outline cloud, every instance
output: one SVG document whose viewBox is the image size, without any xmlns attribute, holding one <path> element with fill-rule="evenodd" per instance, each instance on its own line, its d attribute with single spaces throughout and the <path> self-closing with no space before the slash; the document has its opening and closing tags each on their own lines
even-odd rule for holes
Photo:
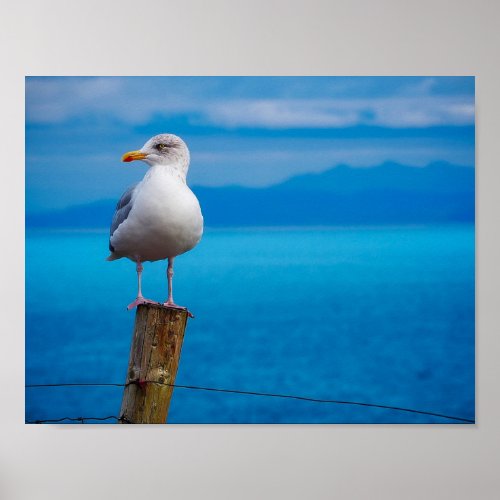
<svg viewBox="0 0 500 500">
<path fill-rule="evenodd" d="M 367 125 L 400 128 L 424 127 L 444 125 L 469 125 L 474 123 L 474 104 L 470 98 L 457 96 L 445 97 L 427 96 L 423 97 L 402 97 L 369 99 L 293 100 L 289 99 L 247 100 L 229 101 L 211 105 L 205 111 L 205 117 L 210 123 L 225 126 L 230 128 L 247 127 L 278 128 L 334 128 Z"/>
<path fill-rule="evenodd" d="M 131 124 L 142 125 L 148 123 L 158 113 L 172 114 L 189 111 L 193 105 L 183 100 L 182 95 L 174 94 L 160 88 L 156 85 L 147 85 L 147 80 L 141 86 L 140 78 L 136 79 L 108 77 L 59 77 L 57 78 L 36 78 L 27 80 L 26 89 L 26 116 L 28 123 L 39 124 L 58 124 L 68 122 L 75 119 L 91 119 L 97 121 L 117 121 Z"/>
<path fill-rule="evenodd" d="M 62 78 L 45 78 L 27 79 L 26 86 L 26 109 L 27 121 L 31 123 L 61 123 L 90 111 L 106 108 L 110 111 L 115 111 L 106 106 L 107 101 L 121 91 L 123 87 L 119 79 L 105 78 Z"/>
<path fill-rule="evenodd" d="M 439 78 L 423 78 L 400 86 L 389 95 L 367 97 L 365 92 L 357 91 L 362 96 L 330 97 L 322 79 L 317 80 L 322 95 L 317 98 L 314 79 L 304 79 L 300 92 L 302 97 L 289 96 L 285 90 L 279 95 L 266 78 L 260 81 L 261 97 L 255 96 L 256 78 L 246 86 L 240 83 L 231 88 L 231 80 L 199 78 L 106 78 L 63 78 L 36 78 L 27 80 L 26 122 L 36 124 L 59 124 L 78 119 L 89 119 L 95 121 L 117 121 L 130 125 L 144 125 L 159 117 L 184 117 L 194 127 L 202 125 L 218 128 L 252 128 L 275 129 L 300 128 L 337 128 L 365 125 L 400 128 L 412 128 L 445 125 L 469 125 L 474 123 L 474 97 L 469 93 L 446 92 L 435 96 L 432 91 L 439 83 Z M 353 77 L 353 87 L 361 89 L 362 80 Z M 310 98 L 304 98 L 304 87 L 309 87 Z M 286 80 L 280 80 L 281 87 L 286 90 Z"/>
</svg>

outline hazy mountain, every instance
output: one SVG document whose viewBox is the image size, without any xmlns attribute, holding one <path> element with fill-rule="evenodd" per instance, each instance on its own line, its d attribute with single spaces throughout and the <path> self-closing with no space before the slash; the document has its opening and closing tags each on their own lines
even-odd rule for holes
<svg viewBox="0 0 500 500">
<path fill-rule="evenodd" d="M 440 162 L 422 168 L 410 167 L 388 162 L 372 168 L 353 168 L 342 165 L 319 174 L 307 174 L 294 177 L 280 184 L 261 189 L 232 186 L 215 188 L 197 187 L 192 188 L 200 199 L 206 226 L 320 225 L 420 224 L 427 223 L 474 222 L 474 209 L 475 169 L 468 167 L 462 167 Z M 51 212 L 27 214 L 26 219 L 27 226 L 58 227 L 107 227 L 113 215 L 116 200 L 103 200 L 96 202 Z"/>
</svg>

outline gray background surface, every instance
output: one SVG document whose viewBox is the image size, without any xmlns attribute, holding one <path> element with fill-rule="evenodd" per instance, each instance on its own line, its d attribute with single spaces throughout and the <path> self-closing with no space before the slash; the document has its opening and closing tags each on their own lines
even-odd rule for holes
<svg viewBox="0 0 500 500">
<path fill-rule="evenodd" d="M 3 1 L 1 8 L 0 52 L 1 56 L 1 174 L 2 279 L 0 303 L 3 315 L 1 358 L 0 493 L 1 500 L 172 498 L 177 499 L 333 498 L 338 499 L 495 499 L 500 497 L 499 367 L 498 296 L 499 267 L 498 210 L 499 93 L 500 3 L 486 0 L 352 1 L 142 1 Z M 201 75 L 476 75 L 477 103 L 477 424 L 473 426 L 450 425 L 432 426 L 159 426 L 24 426 L 24 296 L 24 75 Z"/>
</svg>

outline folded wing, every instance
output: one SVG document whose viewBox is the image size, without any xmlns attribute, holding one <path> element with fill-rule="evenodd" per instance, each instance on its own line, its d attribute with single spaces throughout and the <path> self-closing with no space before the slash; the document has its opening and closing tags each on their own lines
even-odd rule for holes
<svg viewBox="0 0 500 500">
<path fill-rule="evenodd" d="M 114 252 L 114 248 L 111 243 L 111 239 L 113 235 L 116 230 L 127 218 L 133 206 L 133 196 L 137 185 L 135 185 L 126 190 L 121 197 L 116 206 L 115 212 L 112 221 L 110 229 L 110 233 L 109 248 L 111 252 Z"/>
</svg>

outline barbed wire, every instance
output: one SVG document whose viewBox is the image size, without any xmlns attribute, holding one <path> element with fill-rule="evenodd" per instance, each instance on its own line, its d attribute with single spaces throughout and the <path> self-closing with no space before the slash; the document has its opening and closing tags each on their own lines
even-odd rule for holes
<svg viewBox="0 0 500 500">
<path fill-rule="evenodd" d="M 154 381 L 132 381 L 125 384 L 115 383 L 60 383 L 38 384 L 26 384 L 25 388 L 78 387 L 103 387 L 107 386 L 116 387 L 125 387 L 129 385 L 137 385 L 142 386 L 149 383 L 183 389 L 201 391 L 257 396 L 297 400 L 316 403 L 346 405 L 367 407 L 425 415 L 457 421 L 474 424 L 475 420 L 440 413 L 375 403 L 371 403 L 331 399 L 322 399 L 296 395 L 230 389 L 188 385 L 166 383 Z M 64 417 L 60 419 L 39 420 L 29 421 L 25 423 L 56 423 L 64 421 L 80 421 L 82 424 L 84 420 L 107 420 L 111 419 L 122 420 L 120 417 L 112 416 L 106 417 Z"/>
<path fill-rule="evenodd" d="M 111 416 L 105 417 L 74 417 L 76 418 L 69 417 L 65 417 L 57 419 L 37 420 L 33 420 L 31 421 L 27 420 L 26 423 L 31 424 L 54 423 L 60 423 L 65 421 L 69 421 L 76 422 L 83 424 L 90 420 L 95 421 L 104 421 L 112 419 L 119 421 L 121 417 Z"/>
</svg>

